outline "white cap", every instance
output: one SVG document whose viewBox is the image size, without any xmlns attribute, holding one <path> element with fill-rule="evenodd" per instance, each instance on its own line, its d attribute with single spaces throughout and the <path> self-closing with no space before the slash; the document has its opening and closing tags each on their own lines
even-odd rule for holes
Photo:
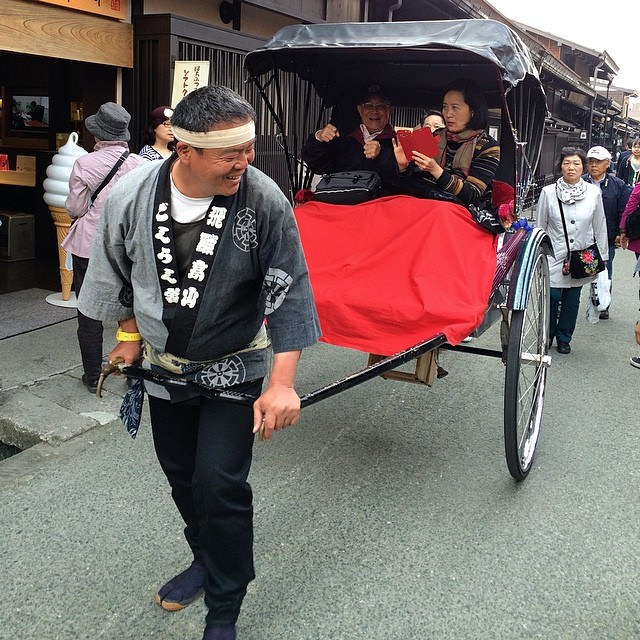
<svg viewBox="0 0 640 640">
<path fill-rule="evenodd" d="M 611 155 L 609 151 L 605 147 L 601 146 L 595 146 L 590 148 L 587 154 L 587 158 L 594 158 L 598 160 L 611 160 Z"/>
</svg>

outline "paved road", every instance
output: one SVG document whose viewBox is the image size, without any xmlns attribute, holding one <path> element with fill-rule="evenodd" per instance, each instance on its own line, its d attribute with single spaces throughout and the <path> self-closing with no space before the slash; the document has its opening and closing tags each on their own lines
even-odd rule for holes
<svg viewBox="0 0 640 640">
<path fill-rule="evenodd" d="M 637 281 L 631 280 L 632 255 L 616 258 L 617 274 L 610 320 L 589 326 L 581 316 L 570 357 L 553 353 L 542 438 L 533 471 L 524 483 L 514 484 L 505 466 L 502 436 L 503 364 L 491 358 L 447 352 L 444 365 L 451 373 L 430 389 L 379 379 L 306 409 L 300 426 L 281 433 L 269 444 L 256 443 L 252 482 L 255 491 L 257 580 L 251 585 L 239 623 L 240 640 L 606 640 L 640 639 L 639 481 L 640 433 L 638 394 L 640 371 L 629 366 L 628 357 L 640 352 L 633 342 L 632 328 L 637 316 Z M 163 581 L 187 563 L 188 556 L 164 480 L 154 460 L 148 424 L 134 443 L 115 421 L 57 446 L 39 445 L 0 464 L 0 557 L 3 567 L 3 603 L 0 638 L 10 640 L 62 640 L 97 638 L 113 640 L 200 640 L 205 609 L 201 601 L 174 615 L 155 607 L 152 594 Z M 360 367 L 363 355 L 321 344 L 304 354 L 298 389 L 307 391 Z M 476 343 L 497 347 L 495 326 Z"/>
</svg>

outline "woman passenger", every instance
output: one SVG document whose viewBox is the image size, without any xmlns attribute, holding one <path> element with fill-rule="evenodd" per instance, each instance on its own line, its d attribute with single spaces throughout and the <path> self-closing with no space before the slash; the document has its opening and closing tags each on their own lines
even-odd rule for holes
<svg viewBox="0 0 640 640">
<path fill-rule="evenodd" d="M 608 255 L 607 227 L 600 188 L 583 180 L 581 176 L 586 171 L 586 156 L 583 150 L 575 147 L 563 147 L 557 166 L 562 175 L 556 182 L 543 188 L 537 204 L 536 226 L 545 230 L 551 242 L 554 256 L 548 256 L 551 290 L 550 344 L 556 337 L 558 353 L 567 354 L 571 351 L 570 344 L 577 320 L 582 286 L 591 282 L 596 277 L 576 279 L 563 274 L 563 264 L 568 257 L 567 242 L 571 250 L 586 248 L 595 242 L 605 263 Z M 561 213 L 561 206 L 567 231 L 566 239 Z"/>
<path fill-rule="evenodd" d="M 471 80 L 462 79 L 454 82 L 448 87 L 444 95 L 442 112 L 446 126 L 446 134 L 440 137 L 439 146 L 440 154 L 439 158 L 432 158 L 414 150 L 411 160 L 407 159 L 400 144 L 393 142 L 399 174 L 414 182 L 422 183 L 428 188 L 440 190 L 454 196 L 464 205 L 478 205 L 490 196 L 492 183 L 500 160 L 499 143 L 485 132 L 488 124 L 488 109 L 485 99 L 476 83 Z"/>
</svg>

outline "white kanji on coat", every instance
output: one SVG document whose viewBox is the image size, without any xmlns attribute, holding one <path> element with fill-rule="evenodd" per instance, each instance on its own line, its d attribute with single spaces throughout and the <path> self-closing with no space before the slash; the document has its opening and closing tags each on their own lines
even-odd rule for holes
<svg viewBox="0 0 640 640">
<path fill-rule="evenodd" d="M 156 254 L 157 259 L 164 264 L 168 264 L 173 260 L 172 255 L 170 249 L 166 247 L 163 247 L 158 254 Z"/>
<path fill-rule="evenodd" d="M 165 289 L 164 295 L 165 299 L 168 304 L 174 304 L 178 302 L 180 298 L 180 292 L 181 292 L 179 287 L 174 287 Z"/>
<path fill-rule="evenodd" d="M 210 212 L 207 218 L 207 224 L 217 229 L 221 229 L 227 212 L 227 209 L 222 207 L 213 207 Z"/>
<path fill-rule="evenodd" d="M 214 250 L 216 245 L 219 238 L 216 234 L 211 234 L 202 232 L 198 243 L 196 247 L 196 251 L 208 255 L 213 255 Z"/>
<path fill-rule="evenodd" d="M 170 283 L 171 284 L 176 284 L 178 280 L 174 277 L 175 271 L 175 270 L 167 268 L 163 268 L 163 273 L 160 277 L 161 279 L 166 281 Z"/>
<path fill-rule="evenodd" d="M 158 226 L 158 230 L 154 237 L 164 244 L 169 244 L 170 240 L 168 236 L 169 228 L 164 226 Z"/>
<path fill-rule="evenodd" d="M 205 277 L 205 273 L 208 266 L 206 262 L 202 260 L 194 260 L 191 265 L 191 267 L 187 275 L 188 278 L 202 282 Z"/>
<path fill-rule="evenodd" d="M 194 308 L 195 305 L 199 296 L 199 294 L 195 287 L 189 287 L 183 290 L 182 294 L 182 298 L 180 302 L 181 306 L 187 306 L 190 308 Z"/>
<path fill-rule="evenodd" d="M 168 203 L 164 202 L 159 204 L 158 210 L 155 217 L 157 221 L 161 222 L 165 222 L 169 219 L 169 215 L 166 212 L 168 208 Z"/>
</svg>

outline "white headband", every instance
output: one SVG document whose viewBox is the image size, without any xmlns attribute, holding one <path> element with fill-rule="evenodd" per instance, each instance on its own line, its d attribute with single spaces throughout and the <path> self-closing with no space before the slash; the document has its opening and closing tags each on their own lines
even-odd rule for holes
<svg viewBox="0 0 640 640">
<path fill-rule="evenodd" d="M 196 148 L 224 148 L 246 143 L 255 139 L 255 123 L 251 121 L 243 125 L 225 129 L 203 132 L 195 132 L 186 130 L 176 126 L 172 126 L 172 130 L 178 141 L 182 141 Z"/>
</svg>

